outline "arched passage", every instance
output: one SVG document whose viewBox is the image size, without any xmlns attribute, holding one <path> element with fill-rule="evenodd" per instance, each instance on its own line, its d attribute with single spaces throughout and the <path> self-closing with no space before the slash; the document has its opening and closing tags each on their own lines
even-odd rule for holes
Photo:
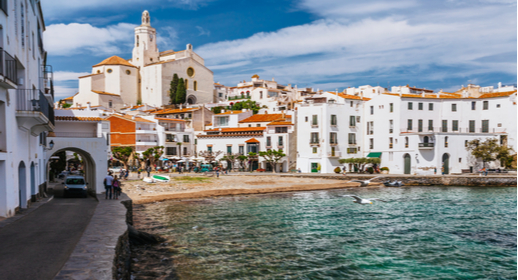
<svg viewBox="0 0 518 280">
<path fill-rule="evenodd" d="M 197 100 L 197 98 L 193 95 L 189 95 L 187 98 L 187 103 L 190 104 L 196 104 Z"/>
<path fill-rule="evenodd" d="M 19 195 L 19 207 L 22 208 L 27 208 L 27 175 L 25 162 L 21 161 L 18 168 L 18 175 Z"/>
<path fill-rule="evenodd" d="M 61 152 L 66 151 L 70 151 L 78 154 L 82 158 L 83 162 L 81 163 L 84 173 L 83 175 L 87 184 L 88 192 L 93 195 L 97 193 L 97 174 L 96 163 L 94 159 L 92 158 L 91 154 L 81 149 L 73 147 L 69 147 L 65 148 L 62 148 L 53 152 L 52 157 Z M 49 160 L 49 164 L 47 166 L 47 175 L 50 171 L 50 165 L 52 160 Z M 103 174 L 98 175 L 102 176 Z"/>
<path fill-rule="evenodd" d="M 404 174 L 411 174 L 411 158 L 409 154 L 408 153 L 404 155 Z"/>
<path fill-rule="evenodd" d="M 443 174 L 449 174 L 449 154 L 445 153 L 446 154 L 443 154 L 442 158 L 442 162 Z"/>
</svg>

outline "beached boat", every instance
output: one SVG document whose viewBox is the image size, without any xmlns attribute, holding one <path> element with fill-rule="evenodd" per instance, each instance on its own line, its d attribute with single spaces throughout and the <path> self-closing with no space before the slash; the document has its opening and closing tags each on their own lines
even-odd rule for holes
<svg viewBox="0 0 518 280">
<path fill-rule="evenodd" d="M 157 182 L 168 182 L 170 181 L 170 177 L 169 176 L 159 175 L 153 175 L 152 178 Z"/>
</svg>

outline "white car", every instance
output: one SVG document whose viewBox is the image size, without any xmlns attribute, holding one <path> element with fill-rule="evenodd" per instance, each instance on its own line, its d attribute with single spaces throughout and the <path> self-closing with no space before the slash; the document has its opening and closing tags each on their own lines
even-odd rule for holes
<svg viewBox="0 0 518 280">
<path fill-rule="evenodd" d="M 113 173 L 113 174 L 117 174 L 121 172 L 121 170 L 126 170 L 120 166 L 115 166 L 117 167 L 112 167 L 107 170 Z"/>
<path fill-rule="evenodd" d="M 64 197 L 66 197 L 72 194 L 78 194 L 82 197 L 86 198 L 87 196 L 87 184 L 83 176 L 71 175 L 66 177 L 65 181 L 63 182 L 64 188 Z"/>
</svg>

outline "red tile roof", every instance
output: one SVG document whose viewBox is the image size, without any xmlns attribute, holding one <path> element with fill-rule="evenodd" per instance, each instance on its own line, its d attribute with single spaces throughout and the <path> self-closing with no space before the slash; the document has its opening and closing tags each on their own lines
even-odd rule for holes
<svg viewBox="0 0 518 280">
<path fill-rule="evenodd" d="M 186 120 L 180 119 L 164 118 L 156 117 L 154 118 L 158 120 L 171 121 L 175 121 L 186 122 Z"/>
<path fill-rule="evenodd" d="M 290 118 L 291 120 L 291 115 L 275 114 L 257 114 L 249 117 L 245 119 L 240 121 L 240 123 L 259 122 L 267 122 L 280 121 L 284 121 L 285 119 Z"/>
<path fill-rule="evenodd" d="M 221 132 L 241 132 L 258 131 L 263 131 L 267 128 L 265 127 L 241 127 L 237 128 L 221 128 Z M 220 129 L 219 128 L 215 128 L 210 130 L 204 130 L 207 132 L 211 132 L 220 131 Z"/>
<path fill-rule="evenodd" d="M 252 138 L 250 139 L 245 141 L 245 143 L 260 143 L 260 141 L 254 138 Z"/>
<path fill-rule="evenodd" d="M 154 112 L 151 113 L 155 114 L 171 114 L 182 113 L 195 111 L 201 109 L 198 107 L 194 108 L 190 108 L 176 109 L 164 109 L 160 111 Z"/>
<path fill-rule="evenodd" d="M 136 68 L 137 67 L 131 64 L 126 60 L 123 59 L 123 58 L 116 56 L 112 56 L 93 66 L 94 67 L 106 65 L 122 65 Z"/>
<path fill-rule="evenodd" d="M 155 122 L 139 117 L 135 116 L 135 117 L 135 119 L 133 119 L 134 116 L 130 115 L 116 115 L 114 114 L 107 118 L 116 117 L 123 118 L 130 121 L 137 122 L 146 122 L 153 123 Z"/>
<path fill-rule="evenodd" d="M 227 111 L 223 113 L 217 114 L 215 115 L 223 115 L 238 114 L 242 113 L 244 112 L 240 110 L 237 110 L 233 111 Z"/>
<path fill-rule="evenodd" d="M 295 125 L 292 122 L 288 121 L 276 121 L 272 122 L 267 124 L 268 125 Z"/>
<path fill-rule="evenodd" d="M 120 97 L 120 95 L 112 93 L 110 93 L 102 91 L 97 91 L 93 90 L 91 91 L 97 94 L 105 95 L 116 96 Z"/>
<path fill-rule="evenodd" d="M 67 116 L 57 116 L 56 115 L 55 120 L 60 121 L 101 121 L 105 119 L 98 117 L 85 117 Z"/>
<path fill-rule="evenodd" d="M 480 96 L 479 98 L 485 98 L 500 97 L 504 97 L 509 96 L 517 92 L 518 91 L 510 91 L 506 92 L 502 92 L 492 93 L 487 93 Z"/>
</svg>

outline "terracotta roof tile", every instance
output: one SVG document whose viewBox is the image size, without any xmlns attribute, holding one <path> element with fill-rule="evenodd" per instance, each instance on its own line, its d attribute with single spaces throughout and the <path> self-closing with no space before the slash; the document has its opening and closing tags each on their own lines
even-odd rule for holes
<svg viewBox="0 0 518 280">
<path fill-rule="evenodd" d="M 122 65 L 137 68 L 126 60 L 118 56 L 112 56 L 93 66 L 94 67 L 106 65 Z"/>
<path fill-rule="evenodd" d="M 120 97 L 120 95 L 112 93 L 110 93 L 102 91 L 97 91 L 93 90 L 91 91 L 97 94 L 105 95 L 116 96 Z"/>
<path fill-rule="evenodd" d="M 276 121 L 272 122 L 267 124 L 268 125 L 292 125 L 294 124 L 290 121 Z"/>
<path fill-rule="evenodd" d="M 282 121 L 286 119 L 287 118 L 291 118 L 291 116 L 289 115 L 284 115 L 284 117 L 283 118 L 283 114 L 257 114 L 249 117 L 240 121 L 240 123 L 255 122 L 265 122 Z"/>
<path fill-rule="evenodd" d="M 221 132 L 241 132 L 258 131 L 263 131 L 267 128 L 265 127 L 241 127 L 237 128 L 221 128 Z M 219 128 L 215 128 L 210 130 L 204 130 L 207 132 L 211 132 L 220 131 Z"/>
<path fill-rule="evenodd" d="M 186 122 L 186 120 L 180 119 L 164 118 L 156 117 L 154 118 L 158 120 L 171 121 L 175 121 Z"/>
<path fill-rule="evenodd" d="M 244 113 L 244 112 L 240 110 L 235 110 L 237 111 L 227 111 L 223 113 L 217 114 L 215 115 L 224 115 L 237 114 Z"/>
<path fill-rule="evenodd" d="M 260 143 L 260 141 L 254 138 L 252 138 L 250 139 L 245 141 L 245 143 Z"/>
<path fill-rule="evenodd" d="M 171 114 L 182 113 L 195 111 L 201 108 L 198 107 L 196 108 L 192 108 L 174 109 L 165 109 L 161 111 L 155 112 L 152 113 L 154 114 Z"/>
<path fill-rule="evenodd" d="M 487 93 L 480 96 L 479 98 L 485 98 L 500 97 L 504 97 L 509 96 L 517 92 L 516 89 L 515 91 L 501 92 L 491 93 Z"/>
<path fill-rule="evenodd" d="M 135 116 L 135 117 L 135 119 L 133 119 L 134 116 L 130 115 L 113 115 L 107 118 L 116 117 L 122 118 L 135 122 L 146 122 L 153 123 L 155 122 L 139 117 Z"/>
</svg>

